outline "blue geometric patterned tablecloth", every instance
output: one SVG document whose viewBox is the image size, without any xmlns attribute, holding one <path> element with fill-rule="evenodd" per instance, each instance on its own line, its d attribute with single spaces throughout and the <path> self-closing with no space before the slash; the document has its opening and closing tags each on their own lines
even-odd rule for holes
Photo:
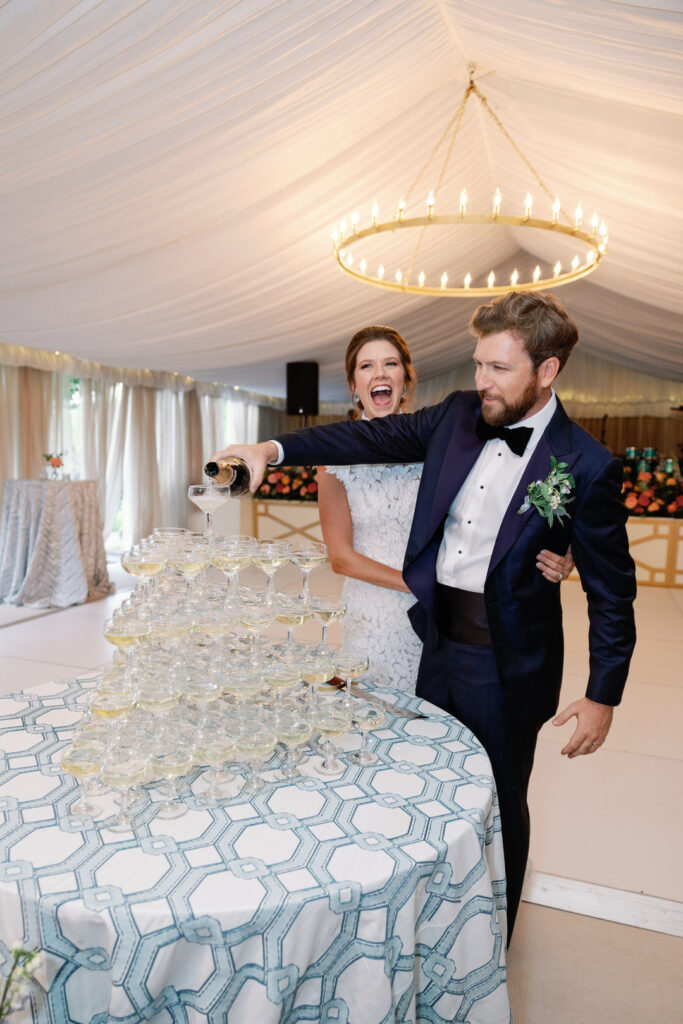
<svg viewBox="0 0 683 1024">
<path fill-rule="evenodd" d="M 334 780 L 317 776 L 311 759 L 300 782 L 272 781 L 248 803 L 238 797 L 212 810 L 195 803 L 202 784 L 200 768 L 187 778 L 187 815 L 168 822 L 154 819 L 157 791 L 150 787 L 134 835 L 111 833 L 99 821 L 69 815 L 76 784 L 59 771 L 59 754 L 80 717 L 84 688 L 79 680 L 66 680 L 0 699 L 0 970 L 6 971 L 11 941 L 17 938 L 45 953 L 30 1007 L 13 1019 L 48 1024 L 200 1024 L 293 1024 L 307 1020 L 324 1024 L 446 1024 L 510 1024 L 505 968 L 505 882 L 500 824 L 488 757 L 468 730 L 433 706 L 382 690 L 384 698 L 427 712 L 428 719 L 388 718 L 371 737 L 380 764 L 365 768 L 352 766 Z M 359 743 L 352 734 L 341 743 L 349 750 Z"/>
</svg>

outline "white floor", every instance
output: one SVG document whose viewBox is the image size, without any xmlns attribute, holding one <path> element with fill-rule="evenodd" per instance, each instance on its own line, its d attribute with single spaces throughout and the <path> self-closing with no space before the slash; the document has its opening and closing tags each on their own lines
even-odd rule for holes
<svg viewBox="0 0 683 1024">
<path fill-rule="evenodd" d="M 585 901 L 575 908 L 566 904 L 567 886 L 556 902 L 548 894 L 548 875 L 604 886 L 603 899 L 595 901 L 597 916 L 611 917 L 609 912 L 600 910 L 615 889 L 659 898 L 652 904 L 662 910 L 662 900 L 683 903 L 683 876 L 680 870 L 680 852 L 683 847 L 683 751 L 680 740 L 683 705 L 683 590 L 641 587 L 636 606 L 639 640 L 624 701 L 616 712 L 613 728 L 603 748 L 595 755 L 570 761 L 559 754 L 571 727 L 557 729 L 548 723 L 541 733 L 531 787 L 532 842 L 531 853 L 532 866 L 545 886 L 545 895 L 537 901 L 586 914 Z M 102 623 L 124 597 L 123 589 L 107 599 L 16 622 L 19 611 L 0 606 L 0 695 L 99 667 L 112 653 L 102 636 Z M 588 661 L 586 604 L 579 583 L 562 584 L 566 645 L 562 706 L 582 693 L 587 676 Z M 326 566 L 311 577 L 316 593 L 338 593 L 341 582 Z M 277 582 L 283 589 L 295 589 L 299 575 L 290 568 L 281 570 Z M 125 587 L 124 573 L 114 568 L 113 577 L 118 586 Z M 319 627 L 309 622 L 301 631 L 317 637 Z M 681 922 L 683 908 L 671 903 L 669 910 Z"/>
</svg>

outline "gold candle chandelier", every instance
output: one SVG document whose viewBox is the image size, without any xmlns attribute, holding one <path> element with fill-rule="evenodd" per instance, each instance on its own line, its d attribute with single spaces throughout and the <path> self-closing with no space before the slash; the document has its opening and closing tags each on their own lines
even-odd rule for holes
<svg viewBox="0 0 683 1024">
<path fill-rule="evenodd" d="M 578 205 L 572 218 L 563 210 L 560 200 L 548 189 L 492 110 L 474 80 L 475 66 L 469 65 L 469 82 L 459 107 L 406 195 L 408 199 L 436 153 L 452 129 L 452 135 L 436 186 L 426 197 L 426 214 L 406 217 L 407 199 L 401 198 L 391 220 L 380 221 L 377 203 L 373 204 L 369 226 L 361 227 L 358 212 L 334 228 L 332 236 L 334 257 L 343 271 L 366 284 L 403 293 L 447 297 L 475 297 L 499 295 L 512 290 L 547 290 L 578 280 L 594 271 L 607 252 L 608 234 L 606 224 L 595 212 L 585 227 L 582 205 Z M 437 200 L 468 100 L 474 94 L 508 142 L 522 160 L 552 204 L 550 220 L 534 216 L 534 202 L 531 192 L 526 193 L 523 212 L 517 215 L 501 212 L 502 197 L 499 188 L 494 191 L 490 212 L 468 212 L 468 196 L 465 188 L 460 193 L 457 213 L 437 213 Z M 524 280 L 515 266 L 507 280 L 497 282 L 493 269 L 482 282 L 476 282 L 468 271 L 460 284 L 449 283 L 447 270 L 429 280 L 423 270 L 415 273 L 426 232 L 430 228 L 444 225 L 505 226 L 538 230 L 572 238 L 576 243 L 576 253 L 565 264 L 559 259 L 544 272 L 539 262 L 528 280 Z M 384 262 L 377 262 L 372 270 L 358 243 L 384 232 L 408 232 L 417 233 L 415 246 L 404 271 L 399 267 L 389 272 Z"/>
</svg>

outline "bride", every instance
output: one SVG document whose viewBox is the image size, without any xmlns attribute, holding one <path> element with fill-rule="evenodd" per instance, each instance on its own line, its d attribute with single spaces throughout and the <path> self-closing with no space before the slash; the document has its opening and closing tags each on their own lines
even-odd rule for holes
<svg viewBox="0 0 683 1024">
<path fill-rule="evenodd" d="M 347 610 L 343 623 L 343 646 L 370 657 L 370 676 L 374 682 L 413 694 L 422 647 L 406 615 L 415 599 L 403 581 L 401 572 L 422 471 L 422 464 L 392 464 L 318 467 L 320 522 L 333 570 L 347 577 L 342 591 Z M 398 413 L 410 402 L 416 386 L 416 376 L 408 347 L 399 332 L 387 326 L 372 325 L 355 333 L 348 345 L 344 364 L 355 407 L 365 420 Z M 538 555 L 538 567 L 550 581 L 556 582 L 561 569 L 565 578 L 573 566 L 572 559 L 544 551 Z"/>
</svg>

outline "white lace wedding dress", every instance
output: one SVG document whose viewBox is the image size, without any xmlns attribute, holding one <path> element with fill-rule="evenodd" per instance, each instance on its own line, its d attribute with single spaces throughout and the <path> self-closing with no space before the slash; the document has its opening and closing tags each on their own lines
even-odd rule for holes
<svg viewBox="0 0 683 1024">
<path fill-rule="evenodd" d="M 398 569 L 402 567 L 422 470 L 422 464 L 327 466 L 328 472 L 337 476 L 346 489 L 353 527 L 353 547 L 359 553 Z M 342 592 L 348 610 L 342 622 L 343 644 L 355 651 L 366 653 L 370 659 L 369 678 L 380 685 L 392 686 L 414 695 L 417 672 L 422 646 L 407 617 L 407 611 L 416 600 L 412 594 L 381 587 L 347 577 Z"/>
</svg>

